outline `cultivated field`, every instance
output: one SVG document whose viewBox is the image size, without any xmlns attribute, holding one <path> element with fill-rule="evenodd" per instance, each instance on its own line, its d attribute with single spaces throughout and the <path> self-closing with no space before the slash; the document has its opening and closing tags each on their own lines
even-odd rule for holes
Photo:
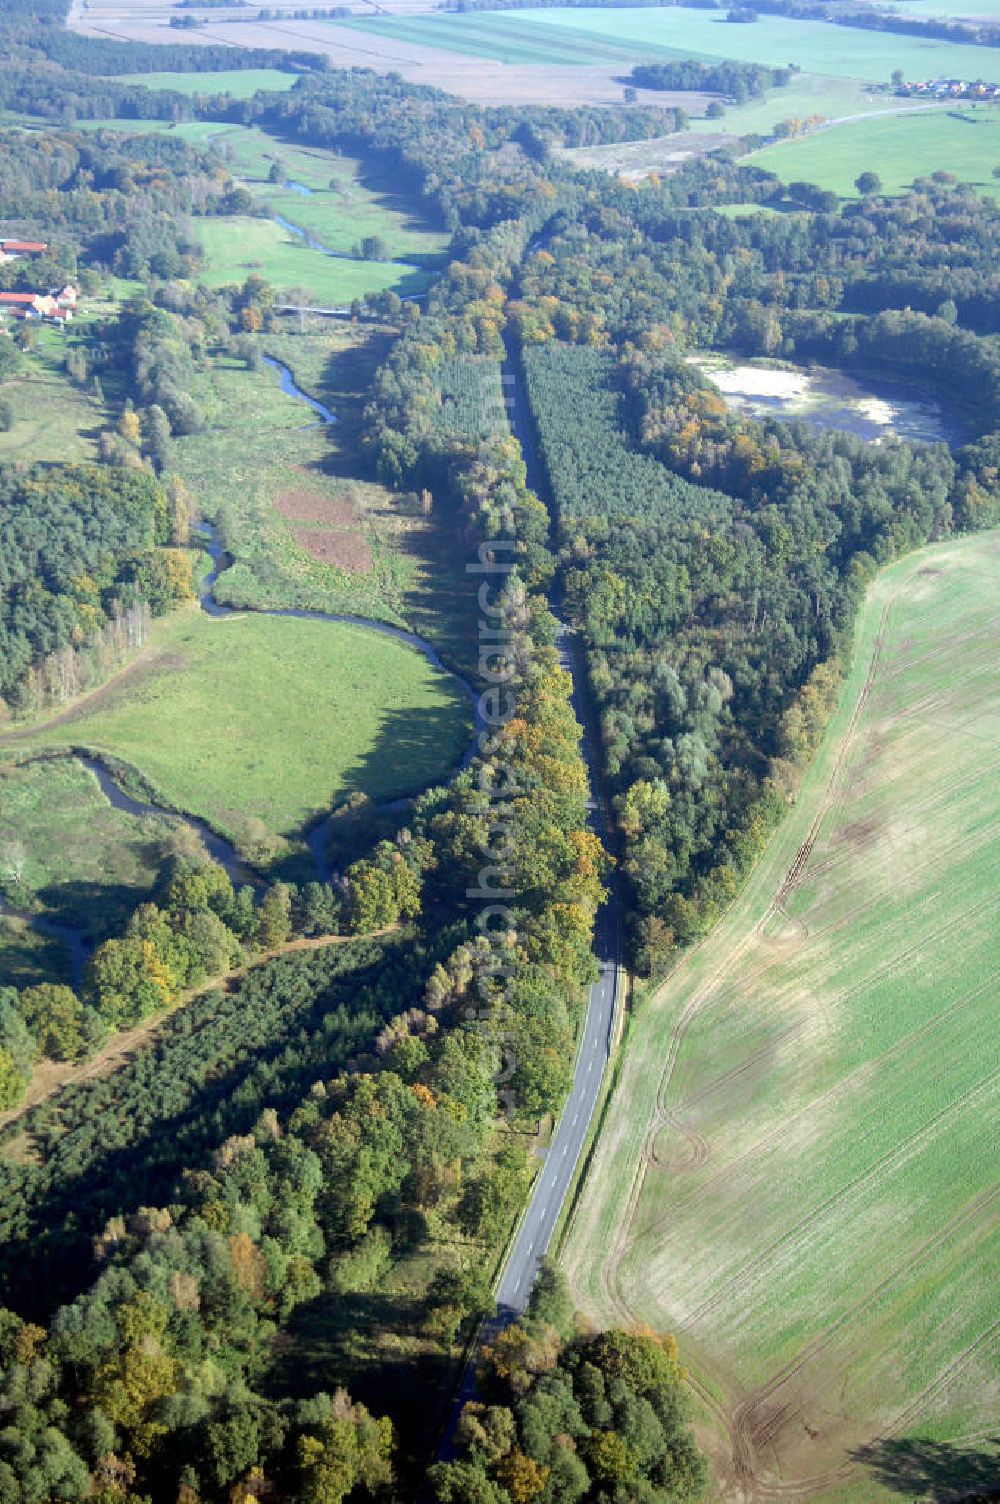
<svg viewBox="0 0 1000 1504">
<path fill-rule="evenodd" d="M 434 22 L 435 27 L 453 26 L 465 47 L 475 50 L 477 34 L 486 28 L 482 46 L 494 50 L 493 30 L 498 24 L 509 38 L 509 47 L 546 48 L 550 63 L 572 58 L 581 45 L 611 45 L 616 52 L 639 48 L 644 58 L 656 59 L 665 50 L 674 55 L 707 59 L 724 58 L 775 65 L 793 63 L 808 72 L 886 84 L 893 69 L 902 68 L 907 77 L 981 77 L 991 55 L 981 48 L 762 14 L 754 25 L 728 24 L 721 12 L 677 7 L 604 9 L 579 8 L 449 17 Z M 394 28 L 396 21 L 364 23 Z"/>
<path fill-rule="evenodd" d="M 847 197 L 858 197 L 854 181 L 863 170 L 875 170 L 880 176 L 886 193 L 902 192 L 916 178 L 943 169 L 994 197 L 1000 190 L 1000 182 L 991 175 L 1000 160 L 1000 110 L 985 106 L 951 110 L 937 110 L 856 121 L 794 141 L 771 146 L 748 159 L 753 165 L 773 172 L 786 181 L 808 181 Z"/>
<path fill-rule="evenodd" d="M 181 809 L 202 817 L 246 848 L 276 837 L 295 837 L 313 816 L 357 789 L 378 800 L 415 791 L 451 771 L 465 749 L 468 733 L 466 702 L 457 681 L 433 669 L 418 651 L 373 629 L 308 620 L 248 615 L 215 620 L 192 609 L 156 622 L 152 648 L 129 669 L 66 716 L 15 743 L 19 755 L 36 747 L 80 745 L 111 754 L 138 768 L 162 796 Z"/>
<path fill-rule="evenodd" d="M 1000 1180 L 1000 1033 L 997 1029 L 1000 713 L 995 666 L 1000 623 L 1000 532 L 931 547 L 883 572 L 870 591 L 843 700 L 795 807 L 725 920 L 636 1011 L 619 1080 L 563 1254 L 580 1305 L 598 1321 L 642 1321 L 679 1334 L 722 1498 L 876 1504 L 895 1498 L 957 1498 L 1000 1467 L 989 1445 L 1000 1409 Z"/>
</svg>

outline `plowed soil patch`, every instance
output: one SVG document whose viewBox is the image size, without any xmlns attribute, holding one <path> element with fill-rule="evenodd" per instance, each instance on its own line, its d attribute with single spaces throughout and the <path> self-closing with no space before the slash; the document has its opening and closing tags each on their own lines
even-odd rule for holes
<svg viewBox="0 0 1000 1504">
<path fill-rule="evenodd" d="M 297 529 L 295 535 L 297 542 L 314 559 L 351 572 L 368 573 L 372 567 L 372 555 L 368 540 L 356 532 L 331 531 L 311 529 Z"/>
<path fill-rule="evenodd" d="M 275 505 L 278 511 L 287 518 L 309 522 L 315 522 L 349 527 L 355 520 L 354 505 L 347 499 L 329 497 L 320 492 L 304 488 L 285 491 L 276 498 Z"/>
</svg>

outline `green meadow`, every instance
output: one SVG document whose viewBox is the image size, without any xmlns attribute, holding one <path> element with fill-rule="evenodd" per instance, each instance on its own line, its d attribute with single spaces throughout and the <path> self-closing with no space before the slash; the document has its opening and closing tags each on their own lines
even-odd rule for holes
<svg viewBox="0 0 1000 1504">
<path fill-rule="evenodd" d="M 201 844 L 188 828 L 159 815 L 140 818 L 114 808 L 104 796 L 93 773 L 73 757 L 0 767 L 0 801 L 3 811 L 3 843 L 19 845 L 25 855 L 20 888 L 7 890 L 22 908 L 29 897 L 44 915 L 78 929 L 92 941 L 122 927 L 134 907 L 149 896 L 164 860 L 173 852 L 199 853 Z"/>
<path fill-rule="evenodd" d="M 26 358 L 24 374 L 3 384 L 0 394 L 12 409 L 14 421 L 10 431 L 0 433 L 0 464 L 53 461 L 76 462 L 97 460 L 97 436 L 111 421 L 105 406 L 94 394 L 75 385 L 67 376 L 63 368 L 67 346 L 73 337 L 59 329 L 46 327 L 37 331 L 35 348 Z"/>
<path fill-rule="evenodd" d="M 307 246 L 303 240 L 271 220 L 248 217 L 204 218 L 197 221 L 196 236 L 204 252 L 204 264 L 199 270 L 197 279 L 211 288 L 243 283 L 249 275 L 262 275 L 280 294 L 303 293 L 311 306 L 340 307 L 368 294 L 394 289 L 402 295 L 422 292 L 428 283 L 423 271 L 403 271 L 391 262 L 356 261 L 331 257 Z"/>
<path fill-rule="evenodd" d="M 1000 182 L 992 176 L 993 168 L 1000 165 L 1000 111 L 984 105 L 952 110 L 935 110 L 847 123 L 794 141 L 783 142 L 751 156 L 752 165 L 774 172 L 785 181 L 808 181 L 848 198 L 857 196 L 854 180 L 865 169 L 877 172 L 887 193 L 900 193 L 917 177 L 926 176 L 937 170 L 945 170 L 994 197 L 1000 189 Z"/>
<path fill-rule="evenodd" d="M 80 705 L 70 721 L 39 729 L 17 744 L 18 755 L 38 749 L 76 745 L 114 756 L 139 770 L 162 799 L 181 810 L 202 817 L 245 849 L 278 838 L 296 838 L 311 819 L 353 791 L 363 791 L 378 801 L 414 792 L 448 774 L 464 752 L 469 730 L 466 701 L 457 680 L 432 668 L 420 652 L 372 628 L 313 620 L 248 614 L 216 619 L 194 609 L 173 614 L 155 624 L 152 647 L 137 667 Z"/>
<path fill-rule="evenodd" d="M 989 1371 L 995 1373 L 1000 1236 L 996 1146 L 1000 1125 L 1000 1040 L 995 1017 L 1000 885 L 1000 706 L 995 675 L 1000 532 L 928 547 L 881 573 L 868 593 L 843 698 L 794 807 L 724 920 L 633 1013 L 626 1054 L 563 1253 L 580 1305 L 596 1321 L 643 1322 L 677 1333 L 719 1466 L 758 1479 L 780 1477 L 782 1495 L 840 1504 L 881 1504 L 893 1497 L 851 1455 L 873 1435 L 931 1435 L 941 1442 L 991 1433 Z"/>
</svg>

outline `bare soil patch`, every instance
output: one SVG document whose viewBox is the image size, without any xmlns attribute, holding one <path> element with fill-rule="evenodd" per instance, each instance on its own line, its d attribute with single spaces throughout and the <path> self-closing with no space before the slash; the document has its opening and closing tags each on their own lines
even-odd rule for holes
<svg viewBox="0 0 1000 1504">
<path fill-rule="evenodd" d="M 282 516 L 295 520 L 347 527 L 351 526 L 356 520 L 355 510 L 352 502 L 344 498 L 333 498 L 308 488 L 285 490 L 275 500 L 274 506 Z"/>
<path fill-rule="evenodd" d="M 295 540 L 311 557 L 323 563 L 355 573 L 369 573 L 373 564 L 371 549 L 367 538 L 355 531 L 337 531 L 318 529 L 295 529 Z"/>
</svg>

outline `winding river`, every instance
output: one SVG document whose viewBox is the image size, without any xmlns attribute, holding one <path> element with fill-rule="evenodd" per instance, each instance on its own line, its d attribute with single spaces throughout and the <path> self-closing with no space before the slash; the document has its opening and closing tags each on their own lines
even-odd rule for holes
<svg viewBox="0 0 1000 1504">
<path fill-rule="evenodd" d="M 111 806 L 135 818 L 164 817 L 185 825 L 196 834 L 211 857 L 223 867 L 235 885 L 249 883 L 259 890 L 264 881 L 249 869 L 233 845 L 198 818 L 135 798 L 123 789 L 112 769 L 98 758 L 81 753 L 65 752 L 91 771 Z M 358 616 L 290 608 L 275 608 L 259 614 L 347 625 L 388 635 L 421 653 L 431 666 L 457 680 L 470 703 L 474 727 L 473 736 L 455 771 L 461 771 L 473 758 L 483 723 L 478 696 L 470 683 L 445 665 L 431 642 L 402 627 Z M 213 617 L 245 614 L 242 608 L 221 603 L 215 598 L 214 586 L 231 562 L 213 524 L 202 523 L 198 539 L 212 560 L 212 567 L 199 584 L 199 600 L 202 610 Z M 87 944 L 81 931 L 42 916 L 20 911 L 0 896 L 0 913 L 22 919 L 41 935 L 59 940 L 69 948 L 74 986 L 79 984 L 87 954 Z M 327 406 L 298 387 L 289 368 L 272 356 L 264 356 L 265 364 L 278 375 L 283 392 L 306 405 L 324 423 L 334 423 L 337 417 Z M 303 834 L 321 881 L 330 881 L 331 872 L 325 855 L 331 814 L 327 813 L 314 820 Z M 378 807 L 387 810 L 404 809 L 411 800 L 405 796 Z"/>
</svg>

